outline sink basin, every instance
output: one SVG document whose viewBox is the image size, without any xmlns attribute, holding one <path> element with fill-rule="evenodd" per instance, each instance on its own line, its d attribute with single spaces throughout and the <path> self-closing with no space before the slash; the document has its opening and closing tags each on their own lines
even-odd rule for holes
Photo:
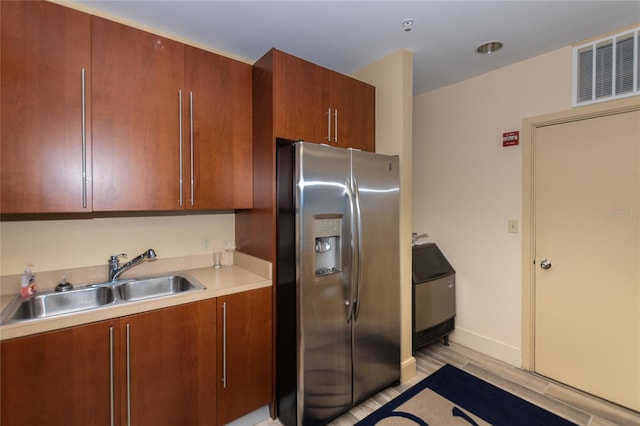
<svg viewBox="0 0 640 426">
<path fill-rule="evenodd" d="M 135 280 L 120 284 L 115 286 L 119 298 L 124 301 L 132 301 L 171 295 L 188 291 L 205 289 L 205 287 L 199 283 L 188 279 L 180 275 L 165 276 L 142 279 Z"/>
<path fill-rule="evenodd" d="M 65 292 L 45 291 L 25 299 L 18 296 L 4 309 L 0 318 L 0 323 L 5 324 L 28 320 L 40 319 L 95 309 L 165 296 L 169 296 L 191 291 L 207 289 L 206 287 L 186 274 L 180 273 L 123 281 L 109 282 L 94 284 Z"/>
<path fill-rule="evenodd" d="M 2 316 L 2 323 L 16 321 L 43 318 L 93 309 L 113 304 L 116 298 L 113 289 L 109 287 L 95 287 L 79 289 L 67 292 L 47 292 L 30 297 L 26 299 L 17 298 L 8 306 Z"/>
</svg>

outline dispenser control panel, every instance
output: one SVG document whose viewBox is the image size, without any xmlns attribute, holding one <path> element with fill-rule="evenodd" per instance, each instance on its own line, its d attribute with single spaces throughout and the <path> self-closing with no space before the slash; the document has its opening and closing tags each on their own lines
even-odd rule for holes
<svg viewBox="0 0 640 426">
<path fill-rule="evenodd" d="M 314 218 L 315 256 L 315 272 L 316 276 L 322 276 L 337 273 L 342 271 L 341 260 L 341 244 L 342 218 Z"/>
</svg>

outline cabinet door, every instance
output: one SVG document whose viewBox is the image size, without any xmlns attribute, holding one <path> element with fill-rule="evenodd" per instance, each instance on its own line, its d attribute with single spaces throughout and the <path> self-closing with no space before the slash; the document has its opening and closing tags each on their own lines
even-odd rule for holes
<svg viewBox="0 0 640 426">
<path fill-rule="evenodd" d="M 327 69 L 293 56 L 274 50 L 276 57 L 274 68 L 275 100 L 275 135 L 279 137 L 297 140 L 302 139 L 309 142 L 320 143 L 328 143 L 329 127 L 328 111 L 330 106 L 329 91 L 329 73 Z"/>
<path fill-rule="evenodd" d="M 93 113 L 93 207 L 95 211 L 166 210 L 182 209 L 187 196 L 183 193 L 181 159 L 182 153 L 181 126 L 182 114 L 180 103 L 186 102 L 183 88 L 183 44 L 97 17 L 92 17 Z"/>
<path fill-rule="evenodd" d="M 333 130 L 337 129 L 337 138 L 334 142 L 338 146 L 346 148 L 354 148 L 369 151 L 375 151 L 375 87 L 347 76 L 331 72 L 331 104 L 335 112 L 334 123 L 338 121 Z"/>
<path fill-rule="evenodd" d="M 218 424 L 225 424 L 265 405 L 271 401 L 272 391 L 272 313 L 271 288 L 268 287 L 218 298 L 218 346 L 219 350 L 218 373 Z"/>
<path fill-rule="evenodd" d="M 205 425 L 214 423 L 216 414 L 216 388 L 215 384 L 216 368 L 216 303 L 214 298 L 200 302 L 185 304 L 120 319 L 122 339 L 121 355 L 123 376 L 122 403 L 122 423 L 141 425 Z M 129 393 L 131 401 L 126 401 Z"/>
<path fill-rule="evenodd" d="M 115 379 L 112 398 L 111 380 L 113 345 L 116 340 L 114 322 L 108 321 L 5 341 L 1 342 L 1 417 L 0 422 L 3 426 L 26 425 L 112 425 L 112 412 L 111 401 L 117 401 L 119 382 Z M 118 377 L 118 371 L 113 370 L 114 377 Z"/>
<path fill-rule="evenodd" d="M 185 94 L 186 100 L 184 109 L 185 135 L 184 159 L 186 207 L 192 209 L 222 209 L 251 208 L 253 204 L 252 109 L 252 69 L 250 65 L 215 54 L 191 47 L 185 45 Z"/>
<path fill-rule="evenodd" d="M 91 117 L 90 16 L 71 9 L 43 1 L 1 1 L 1 10 L 1 134 L 1 199 L 1 213 L 80 212 L 91 210 L 91 183 L 83 178 L 83 171 L 91 179 L 91 144 L 90 123 Z"/>
</svg>

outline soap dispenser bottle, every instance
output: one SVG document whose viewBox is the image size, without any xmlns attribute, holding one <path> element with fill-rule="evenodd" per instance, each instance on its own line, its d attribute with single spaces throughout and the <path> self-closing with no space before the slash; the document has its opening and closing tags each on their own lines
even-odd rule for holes
<svg viewBox="0 0 640 426">
<path fill-rule="evenodd" d="M 24 272 L 21 278 L 21 289 L 20 293 L 21 297 L 28 297 L 33 295 L 36 291 L 36 282 L 35 275 L 30 268 L 34 265 L 28 264 L 25 268 Z"/>
</svg>

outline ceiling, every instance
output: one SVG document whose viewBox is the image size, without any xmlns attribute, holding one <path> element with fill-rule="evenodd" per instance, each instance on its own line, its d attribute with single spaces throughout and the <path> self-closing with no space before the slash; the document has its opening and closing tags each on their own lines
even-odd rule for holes
<svg viewBox="0 0 640 426">
<path fill-rule="evenodd" d="M 608 32 L 640 23 L 640 1 L 614 1 L 610 0 L 534 1 L 521 0 L 503 1 L 383 1 L 353 0 L 349 1 L 313 0 L 286 1 L 150 0 L 70 0 L 88 11 L 98 11 L 144 27 L 226 53 L 253 63 L 272 47 L 276 48 L 345 74 L 350 74 L 400 48 L 408 49 L 414 53 L 414 94 L 420 94 Z M 480 43 L 497 39 L 504 43 L 503 50 L 487 55 L 476 54 L 475 49 Z M 415 20 L 410 31 L 405 31 L 403 21 L 408 18 Z"/>
</svg>

